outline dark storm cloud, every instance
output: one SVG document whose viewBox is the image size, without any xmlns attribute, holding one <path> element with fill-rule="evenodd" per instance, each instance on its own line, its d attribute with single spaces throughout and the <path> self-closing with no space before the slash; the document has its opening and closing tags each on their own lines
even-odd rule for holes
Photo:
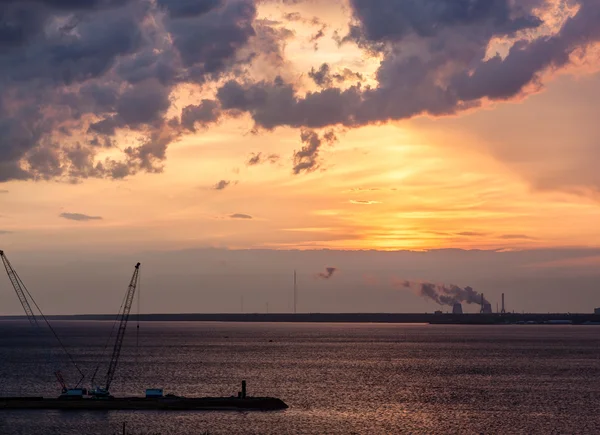
<svg viewBox="0 0 600 435">
<path fill-rule="evenodd" d="M 485 97 L 496 99 L 503 99 L 511 97 L 519 93 L 524 86 L 535 80 L 539 73 L 549 67 L 562 67 L 570 61 L 571 54 L 578 48 L 585 48 L 590 44 L 600 40 L 600 3 L 596 0 L 583 0 L 577 14 L 568 20 L 558 34 L 548 38 L 541 38 L 529 43 L 521 41 L 515 44 L 504 59 L 497 55 L 485 61 L 481 61 L 469 74 L 458 75 L 455 79 L 455 84 L 459 97 L 466 99 L 475 99 Z"/>
<path fill-rule="evenodd" d="M 175 18 L 193 17 L 202 15 L 217 7 L 221 6 L 226 2 L 222 0 L 157 0 L 158 6 L 164 8 L 168 11 L 170 17 Z"/>
<path fill-rule="evenodd" d="M 340 38 L 340 43 L 355 44 L 381 58 L 374 86 L 362 86 L 362 76 L 349 70 L 334 71 L 328 63 L 317 66 L 308 74 L 321 88 L 318 92 L 302 92 L 280 77 L 255 82 L 246 74 L 249 63 L 259 59 L 276 69 L 285 63 L 283 45 L 292 32 L 271 21 L 257 19 L 257 1 L 251 0 L 3 0 L 0 7 L 0 180 L 57 179 L 74 182 L 87 177 L 123 178 L 141 171 L 161 172 L 169 144 L 198 127 L 207 127 L 226 117 L 249 113 L 257 129 L 272 130 L 281 126 L 301 128 L 304 132 L 338 125 L 354 127 L 423 115 L 443 116 L 478 106 L 487 99 L 501 100 L 519 95 L 531 84 L 539 84 L 543 72 L 566 66 L 572 55 L 600 40 L 600 1 L 578 0 L 579 10 L 551 36 L 523 36 L 545 24 L 537 15 L 551 0 L 348 0 L 352 16 L 349 32 Z M 168 119 L 173 89 L 183 83 L 203 84 L 222 79 L 214 98 L 190 103 L 176 119 Z M 294 173 L 317 169 L 320 143 L 303 133 L 303 148 L 294 156 Z M 486 56 L 491 41 L 499 36 L 517 39 L 506 56 Z M 139 141 L 118 153 L 113 137 L 121 132 L 134 134 Z M 98 153 L 110 147 L 113 157 L 101 160 Z M 310 23 L 321 28 L 326 24 L 315 18 Z M 287 20 L 304 19 L 293 13 Z"/>
<path fill-rule="evenodd" d="M 224 109 L 236 112 L 242 111 L 250 113 L 258 127 L 270 130 L 280 126 L 315 128 L 321 128 L 337 124 L 355 125 L 354 119 L 362 101 L 361 89 L 356 86 L 343 90 L 336 88 L 330 88 L 317 92 L 309 92 L 302 98 L 297 96 L 293 86 L 286 83 L 279 77 L 272 82 L 262 82 L 246 84 L 241 84 L 236 81 L 228 81 L 217 91 L 217 98 Z"/>
<path fill-rule="evenodd" d="M 338 124 L 350 127 L 409 118 L 422 114 L 438 116 L 451 114 L 480 105 L 483 98 L 498 99 L 509 98 L 521 93 L 526 86 L 539 80 L 539 76 L 549 68 L 564 66 L 574 51 L 600 40 L 599 20 L 600 4 L 597 0 L 580 0 L 580 10 L 552 37 L 542 36 L 518 40 L 519 31 L 539 28 L 543 24 L 541 18 L 535 15 L 536 8 L 546 6 L 549 2 L 542 0 L 516 2 L 505 0 L 426 0 L 419 2 L 408 0 L 351 0 L 353 20 L 350 32 L 342 39 L 343 43 L 355 43 L 368 50 L 378 52 L 382 59 L 376 75 L 378 84 L 374 87 L 353 86 L 345 89 L 335 88 L 329 65 L 325 63 L 308 74 L 323 90 L 299 95 L 293 86 L 278 78 L 271 82 L 246 83 L 228 82 L 219 90 L 217 97 L 226 110 L 249 112 L 258 128 L 272 129 L 280 126 L 320 128 Z M 504 59 L 498 55 L 486 60 L 487 50 L 493 37 L 517 37 L 517 41 Z"/>
<path fill-rule="evenodd" d="M 236 214 L 232 214 L 229 216 L 232 220 L 233 219 L 252 220 L 253 218 L 251 215 L 239 213 L 234 213 Z"/>
<path fill-rule="evenodd" d="M 162 1 L 171 12 L 174 8 L 178 12 L 166 23 L 175 47 L 178 51 L 184 65 L 189 68 L 189 80 L 202 82 L 207 74 L 217 74 L 226 70 L 227 62 L 232 59 L 238 50 L 246 45 L 250 37 L 254 36 L 253 21 L 256 17 L 256 8 L 253 0 L 217 1 L 199 2 L 204 8 L 191 6 L 192 2 L 188 1 L 182 2 L 186 6 L 190 5 L 185 12 L 178 1 Z"/>
<path fill-rule="evenodd" d="M 77 213 L 60 213 L 59 217 L 70 220 L 79 221 L 81 221 L 102 220 L 102 217 L 98 216 L 90 216 L 85 214 Z"/>
<path fill-rule="evenodd" d="M 250 61 L 252 56 L 237 56 L 254 35 L 255 5 L 251 0 L 190 1 L 162 0 L 155 2 L 143 0 L 47 0 L 13 1 L 0 1 L 0 86 L 3 91 L 0 97 L 0 182 L 17 179 L 65 179 L 72 182 L 89 177 L 123 178 L 141 171 L 161 172 L 168 145 L 186 131 L 215 122 L 219 119 L 219 104 L 209 100 L 183 108 L 181 119 L 167 119 L 166 114 L 172 103 L 170 97 L 175 86 L 181 83 L 200 83 L 217 78 Z M 111 138 L 121 130 L 138 134 L 139 144 L 124 148 L 120 158 L 100 160 L 96 157 L 101 148 L 115 148 Z"/>
<path fill-rule="evenodd" d="M 195 124 L 205 127 L 213 123 L 217 122 L 221 114 L 218 104 L 212 100 L 205 99 L 198 105 L 188 105 L 182 110 L 181 119 L 181 125 L 191 131 L 196 131 Z"/>
<path fill-rule="evenodd" d="M 443 33 L 445 29 L 481 25 L 486 26 L 491 34 L 511 34 L 519 30 L 541 26 L 541 20 L 522 8 L 516 6 L 509 0 L 423 0 L 419 1 L 407 0 L 350 0 L 356 22 L 347 37 L 368 44 L 399 41 L 411 35 L 416 35 L 420 37 L 433 37 Z"/>
</svg>

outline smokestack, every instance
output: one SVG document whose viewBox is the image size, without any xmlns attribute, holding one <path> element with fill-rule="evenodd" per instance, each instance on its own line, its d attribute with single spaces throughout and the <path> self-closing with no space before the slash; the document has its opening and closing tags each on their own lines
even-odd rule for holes
<svg viewBox="0 0 600 435">
<path fill-rule="evenodd" d="M 440 305 L 446 305 L 451 307 L 456 303 L 480 304 L 489 302 L 485 298 L 471 287 L 467 286 L 463 288 L 452 284 L 450 285 L 442 285 L 425 282 L 419 283 L 409 281 L 405 281 L 400 284 L 406 288 L 414 288 L 418 290 L 420 295 L 433 301 Z"/>
<path fill-rule="evenodd" d="M 502 306 L 501 310 L 501 314 L 506 314 L 505 307 L 505 296 L 503 292 L 502 294 L 502 302 L 501 306 Z"/>
<path fill-rule="evenodd" d="M 463 314 L 462 305 L 461 303 L 455 303 L 453 306 L 452 314 Z"/>
<path fill-rule="evenodd" d="M 298 313 L 297 312 L 297 283 L 296 270 L 294 270 L 294 274 L 293 291 L 293 306 L 294 314 Z"/>
<path fill-rule="evenodd" d="M 481 304 L 480 313 L 484 313 L 484 309 L 485 303 L 484 295 L 485 294 L 481 293 Z"/>
</svg>

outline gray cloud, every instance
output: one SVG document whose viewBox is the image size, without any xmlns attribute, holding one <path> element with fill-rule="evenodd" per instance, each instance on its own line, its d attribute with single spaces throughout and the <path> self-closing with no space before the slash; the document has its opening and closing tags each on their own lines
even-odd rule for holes
<svg viewBox="0 0 600 435">
<path fill-rule="evenodd" d="M 333 73 L 331 72 L 331 68 L 328 63 L 323 63 L 317 71 L 313 68 L 308 72 L 309 77 L 320 87 L 327 87 L 332 86 L 334 82 L 341 83 L 351 80 L 358 82 L 362 82 L 364 78 L 360 73 L 356 73 L 349 69 L 345 68 L 339 72 Z"/>
<path fill-rule="evenodd" d="M 321 138 L 315 131 L 303 129 L 301 132 L 301 140 L 305 145 L 298 151 L 294 152 L 294 161 L 293 172 L 296 176 L 302 172 L 308 173 L 318 169 L 320 165 L 319 158 L 320 149 L 324 141 L 329 144 L 334 143 L 337 139 L 333 131 L 327 131 Z"/>
<path fill-rule="evenodd" d="M 196 124 L 206 127 L 210 124 L 218 121 L 220 114 L 220 109 L 217 103 L 212 100 L 205 99 L 198 105 L 188 105 L 182 110 L 181 121 L 182 126 L 191 131 L 195 131 Z"/>
<path fill-rule="evenodd" d="M 232 219 L 253 220 L 252 219 L 254 218 L 250 215 L 241 213 L 235 213 L 228 216 Z"/>
<path fill-rule="evenodd" d="M 92 216 L 84 214 L 78 213 L 70 213 L 64 212 L 59 215 L 59 217 L 70 220 L 79 221 L 83 221 L 102 220 L 103 218 L 99 216 Z"/>
<path fill-rule="evenodd" d="M 567 20 L 560 31 L 554 36 L 517 40 L 505 59 L 498 56 L 486 60 L 486 52 L 492 38 L 506 36 L 514 37 L 522 30 L 535 29 L 543 24 L 535 14 L 536 7 L 548 4 L 543 0 L 514 3 L 508 0 L 427 0 L 420 2 L 405 0 L 351 0 L 353 19 L 351 30 L 343 39 L 343 43 L 355 43 L 367 50 L 377 52 L 383 57 L 376 75 L 378 86 L 364 88 L 358 85 L 343 89 L 331 86 L 330 67 L 326 64 L 310 71 L 309 76 L 325 89 L 300 96 L 291 85 L 279 78 L 271 82 L 246 83 L 228 82 L 219 90 L 217 97 L 225 109 L 249 112 L 259 128 L 272 129 L 278 126 L 321 128 L 338 124 L 350 127 L 413 117 L 422 114 L 441 116 L 478 106 L 484 98 L 499 99 L 512 97 L 522 92 L 528 84 L 538 81 L 540 75 L 549 68 L 565 66 L 574 50 L 583 48 L 600 39 L 596 18 L 600 12 L 600 6 L 596 0 L 580 0 L 581 8 L 575 16 Z"/>
<path fill-rule="evenodd" d="M 256 153 L 252 153 L 248 159 L 246 163 L 249 166 L 254 166 L 269 162 L 269 163 L 274 164 L 278 162 L 280 158 L 280 156 L 276 154 L 271 154 L 265 155 L 261 152 Z"/>
<path fill-rule="evenodd" d="M 13 231 L 4 230 L 0 230 L 0 235 L 11 234 L 12 232 Z"/>
<path fill-rule="evenodd" d="M 503 100 L 519 95 L 531 84 L 540 84 L 542 73 L 568 65 L 571 56 L 600 40 L 598 21 L 600 6 L 597 0 L 578 0 L 579 9 L 553 36 L 521 37 L 521 31 L 535 29 L 544 24 L 536 13 L 548 5 L 550 0 L 421 0 L 349 0 L 352 16 L 349 33 L 341 37 L 340 43 L 355 44 L 381 58 L 374 86 L 362 86 L 362 77 L 350 70 L 333 71 L 327 63 L 308 73 L 322 89 L 316 92 L 302 93 L 282 78 L 255 82 L 245 75 L 247 65 L 259 57 L 277 67 L 283 63 L 282 43 L 291 33 L 268 20 L 258 20 L 255 0 L 155 0 L 91 0 L 85 3 L 71 0 L 0 1 L 0 128 L 0 181 L 38 179 L 124 178 L 139 172 L 161 172 L 168 146 L 183 134 L 219 121 L 223 117 L 249 113 L 257 128 L 271 130 L 281 126 L 308 129 L 320 129 L 338 125 L 353 127 L 413 117 L 422 114 L 442 116 L 478 106 L 486 99 Z M 224 79 L 214 100 L 207 99 L 183 108 L 180 119 L 167 119 L 173 89 L 181 83 L 204 83 Z M 105 147 L 117 151 L 112 136 L 122 131 L 140 136 L 139 144 L 125 147 L 119 157 L 101 160 L 98 155 Z M 318 146 L 307 142 L 297 155 L 294 172 L 311 171 L 318 166 Z M 518 39 L 506 56 L 485 57 L 492 38 L 509 36 Z M 297 14 L 290 14 L 287 20 L 305 20 Z M 314 19 L 309 21 L 320 28 L 326 24 Z M 349 87 L 342 87 L 343 82 L 359 82 Z"/>
<path fill-rule="evenodd" d="M 253 0 L 215 0 L 189 1 L 161 0 L 154 2 L 139 0 L 92 0 L 85 2 L 66 0 L 37 0 L 24 2 L 6 1 L 0 3 L 0 85 L 4 91 L 0 101 L 0 181 L 35 179 L 63 179 L 74 181 L 89 177 L 123 178 L 141 171 L 161 172 L 167 147 L 186 130 L 194 130 L 195 125 L 205 126 L 219 119 L 219 106 L 209 101 L 183 108 L 181 121 L 165 118 L 171 105 L 170 94 L 179 83 L 203 83 L 233 71 L 252 60 L 254 55 L 238 56 L 255 34 L 253 24 L 257 14 Z M 116 147 L 111 139 L 120 130 L 130 131 L 141 137 L 139 144 L 124 149 L 120 158 L 100 160 L 97 156 L 101 146 Z"/>
<path fill-rule="evenodd" d="M 213 189 L 216 190 L 223 190 L 231 185 L 231 181 L 225 180 L 221 180 L 213 186 Z"/>
<path fill-rule="evenodd" d="M 322 279 L 330 279 L 337 270 L 337 268 L 333 267 L 326 267 L 325 272 L 320 272 L 317 276 Z"/>
<path fill-rule="evenodd" d="M 8 194 L 9 192 L 8 190 L 4 189 L 0 189 L 0 194 Z"/>
</svg>

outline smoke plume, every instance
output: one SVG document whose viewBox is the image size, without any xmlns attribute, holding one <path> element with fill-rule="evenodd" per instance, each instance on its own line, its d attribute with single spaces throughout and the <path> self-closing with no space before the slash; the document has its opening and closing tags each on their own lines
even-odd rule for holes
<svg viewBox="0 0 600 435">
<path fill-rule="evenodd" d="M 457 303 L 480 304 L 483 296 L 471 287 L 467 286 L 463 288 L 452 284 L 450 285 L 443 285 L 430 283 L 426 282 L 422 283 L 418 283 L 407 281 L 402 282 L 403 287 L 417 290 L 421 296 L 432 300 L 440 305 L 452 306 Z M 484 297 L 483 302 L 486 303 L 490 303 Z"/>
<path fill-rule="evenodd" d="M 327 267 L 325 271 L 326 272 L 320 272 L 318 275 L 319 278 L 326 279 L 330 279 L 337 270 L 337 268 L 333 267 Z"/>
</svg>

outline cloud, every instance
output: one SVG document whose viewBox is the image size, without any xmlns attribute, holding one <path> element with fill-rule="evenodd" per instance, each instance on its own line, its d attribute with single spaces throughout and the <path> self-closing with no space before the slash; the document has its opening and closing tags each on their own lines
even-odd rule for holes
<svg viewBox="0 0 600 435">
<path fill-rule="evenodd" d="M 577 0 L 573 15 L 556 23 L 543 21 L 548 10 L 559 7 L 552 0 L 348 0 L 351 19 L 348 32 L 340 37 L 340 44 L 353 44 L 380 60 L 373 85 L 363 86 L 362 76 L 346 68 L 336 72 L 326 62 L 308 74 L 321 88 L 310 93 L 279 76 L 272 78 L 285 62 L 283 47 L 291 32 L 272 21 L 257 18 L 256 0 L 149 1 L 131 0 L 92 0 L 84 2 L 62 0 L 0 1 L 0 88 L 0 182 L 11 180 L 60 180 L 74 182 L 88 178 L 122 179 L 140 172 L 159 173 L 163 168 L 169 145 L 189 133 L 246 112 L 258 129 L 270 130 L 285 126 L 311 131 L 336 126 L 355 127 L 405 119 L 424 114 L 442 116 L 477 107 L 489 100 L 506 100 L 540 88 L 545 73 L 569 66 L 572 58 L 600 40 L 598 21 L 600 3 L 596 0 Z M 319 145 L 311 136 L 295 156 L 294 173 L 309 172 L 319 167 Z M 190 103 L 175 114 L 174 90 L 190 84 L 216 90 L 215 96 Z M 276 72 L 254 80 L 248 70 L 259 59 L 266 63 L 261 70 Z M 512 46 L 505 53 L 489 56 L 488 49 L 499 39 Z M 135 138 L 133 145 L 117 148 L 114 139 L 122 134 Z M 305 21 L 298 13 L 287 13 L 286 20 Z M 322 29 L 329 24 L 314 19 L 306 21 Z M 284 6 L 297 4 L 286 0 Z M 317 41 L 323 32 L 314 34 Z"/>
<path fill-rule="evenodd" d="M 370 205 L 378 204 L 382 203 L 378 201 L 366 200 L 350 200 L 349 202 L 353 204 L 360 205 Z"/>
<path fill-rule="evenodd" d="M 60 213 L 59 217 L 70 220 L 79 221 L 87 221 L 98 220 L 102 220 L 103 218 L 99 216 L 92 216 L 84 214 L 78 213 L 65 213 Z"/>
<path fill-rule="evenodd" d="M 171 94 L 178 85 L 186 83 L 202 84 L 219 79 L 226 74 L 237 75 L 256 55 L 241 54 L 255 34 L 256 5 L 253 0 L 205 0 L 196 2 L 167 0 L 153 2 L 134 0 L 91 0 L 87 2 L 47 0 L 25 2 L 9 1 L 0 3 L 0 87 L 4 90 L 0 102 L 0 181 L 38 179 L 54 179 L 72 181 L 88 178 L 122 178 L 141 172 L 161 172 L 167 147 L 184 133 L 218 121 L 220 114 L 218 104 L 209 100 L 187 106 L 182 110 L 181 119 L 166 117 L 173 105 Z M 111 137 L 122 131 L 139 139 L 139 144 L 123 148 L 120 155 Z M 103 147 L 112 148 L 112 158 L 100 158 Z"/>
<path fill-rule="evenodd" d="M 525 240 L 535 240 L 534 238 L 526 235 L 520 234 L 505 234 L 507 235 L 503 235 L 499 236 L 500 239 L 511 240 L 516 240 L 520 239 Z"/>
<path fill-rule="evenodd" d="M 4 189 L 0 189 L 0 194 L 8 194 L 9 192 L 8 190 Z"/>
<path fill-rule="evenodd" d="M 12 232 L 13 231 L 4 230 L 0 230 L 0 235 L 11 234 Z"/>
<path fill-rule="evenodd" d="M 333 144 L 337 139 L 333 131 L 328 131 L 321 137 L 319 137 L 318 133 L 312 130 L 303 129 L 301 132 L 301 141 L 305 144 L 299 151 L 295 151 L 293 162 L 293 172 L 296 176 L 302 172 L 308 173 L 318 169 L 320 165 L 319 160 L 319 155 L 321 146 L 324 141 L 329 144 Z"/>
<path fill-rule="evenodd" d="M 330 87 L 336 82 L 339 84 L 351 80 L 362 82 L 365 78 L 359 73 L 354 72 L 348 68 L 344 68 L 341 72 L 332 73 L 329 64 L 323 63 L 318 70 L 312 69 L 308 72 L 308 76 L 320 87 Z"/>
<path fill-rule="evenodd" d="M 323 279 L 330 279 L 337 270 L 337 268 L 333 267 L 327 267 L 325 270 L 325 272 L 321 272 L 316 276 Z"/>
<path fill-rule="evenodd" d="M 235 213 L 228 216 L 232 219 L 233 219 L 252 220 L 253 218 L 251 215 L 239 213 Z"/>
<path fill-rule="evenodd" d="M 231 181 L 225 180 L 221 180 L 213 186 L 213 189 L 216 190 L 223 190 L 231 185 Z"/>
<path fill-rule="evenodd" d="M 182 110 L 181 121 L 181 125 L 185 128 L 191 131 L 196 131 L 196 124 L 206 127 L 213 123 L 217 122 L 221 114 L 219 106 L 215 101 L 205 99 L 198 105 L 188 105 Z"/>
<path fill-rule="evenodd" d="M 452 114 L 481 105 L 485 99 L 507 99 L 520 95 L 528 85 L 540 83 L 543 72 L 565 66 L 570 62 L 571 54 L 600 40 L 596 17 L 600 11 L 600 4 L 595 0 L 580 0 L 580 10 L 550 36 L 539 30 L 544 23 L 537 13 L 553 4 L 549 1 L 533 0 L 524 3 L 505 0 L 477 0 L 473 1 L 427 0 L 420 2 L 405 0 L 350 0 L 353 17 L 349 33 L 342 38 L 342 43 L 353 43 L 383 58 L 376 73 L 377 85 L 372 87 L 352 86 L 345 89 L 331 86 L 330 67 L 326 64 L 308 74 L 325 89 L 317 92 L 298 93 L 294 86 L 279 78 L 269 82 L 242 83 L 226 82 L 216 95 L 225 109 L 249 112 L 258 128 L 272 129 L 278 126 L 321 128 L 336 125 L 354 127 L 393 120 L 401 120 L 424 114 L 439 116 Z M 497 38 L 511 38 L 515 40 L 506 57 L 498 56 L 487 57 L 488 46 Z"/>
<path fill-rule="evenodd" d="M 248 159 L 246 163 L 247 166 L 254 166 L 262 164 L 267 162 L 273 164 L 277 163 L 281 157 L 277 154 L 273 154 L 265 155 L 261 152 L 256 153 L 252 153 Z"/>
<path fill-rule="evenodd" d="M 466 231 L 468 232 L 462 232 L 455 234 L 459 236 L 472 237 L 482 237 L 487 235 L 487 233 L 477 232 L 470 232 Z"/>
</svg>

